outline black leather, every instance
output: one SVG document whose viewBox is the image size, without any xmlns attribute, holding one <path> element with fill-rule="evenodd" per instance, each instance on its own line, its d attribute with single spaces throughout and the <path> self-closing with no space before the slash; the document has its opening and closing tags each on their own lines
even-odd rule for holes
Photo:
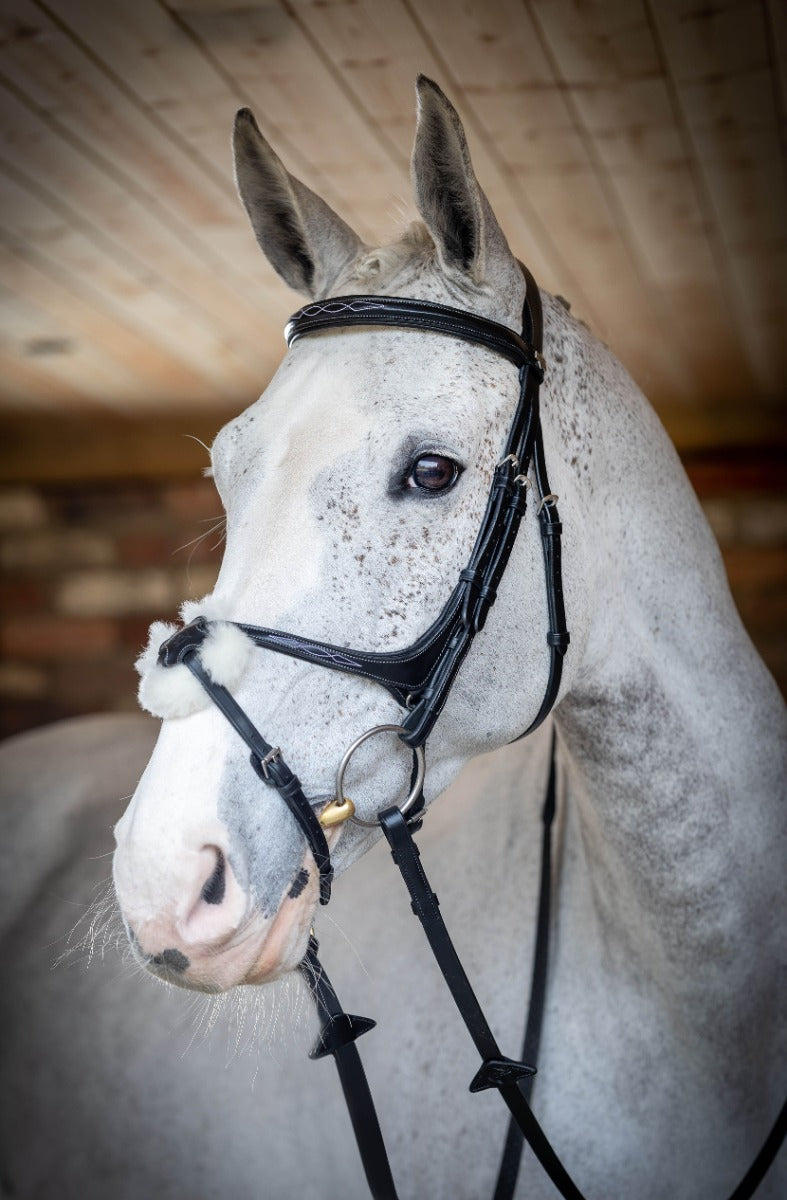
<svg viewBox="0 0 787 1200">
<path fill-rule="evenodd" d="M 556 735 L 553 727 L 548 781 L 541 815 L 542 835 L 538 905 L 536 923 L 536 933 L 527 1016 L 522 1046 L 521 1061 L 534 1064 L 538 1062 L 543 1021 L 549 962 L 549 938 L 551 914 L 552 870 L 552 832 L 556 810 Z M 494 1193 L 493 1200 L 513 1200 L 524 1147 L 524 1134 L 511 1114 Z M 525 1078 L 519 1085 L 527 1102 L 531 1099 L 533 1078 Z"/>
<path fill-rule="evenodd" d="M 202 663 L 198 651 L 210 628 L 204 618 L 199 617 L 163 643 L 159 650 L 159 663 L 165 667 L 183 663 L 198 680 L 206 692 L 251 751 L 251 765 L 265 784 L 275 789 L 286 804 L 301 830 L 310 848 L 319 872 L 320 903 L 324 905 L 329 902 L 333 877 L 333 869 L 324 832 L 302 789 L 299 779 L 289 768 L 279 752 L 267 742 L 226 688 L 214 681 Z"/>
<path fill-rule="evenodd" d="M 165 667 L 171 667 L 185 661 L 186 657 L 194 651 L 199 649 L 210 632 L 209 624 L 204 617 L 199 616 L 184 626 L 160 645 L 157 657 L 158 664 Z"/>
<path fill-rule="evenodd" d="M 770 1132 L 753 1163 L 728 1200 L 749 1200 L 753 1196 L 773 1162 L 787 1134 L 787 1099 L 782 1107 Z"/>
<path fill-rule="evenodd" d="M 260 647 L 313 663 L 334 670 L 367 678 L 386 688 L 404 708 L 409 694 L 420 692 L 446 651 L 447 645 L 457 625 L 456 619 L 461 597 L 456 588 L 437 621 L 408 648 L 393 652 L 375 652 L 345 648 L 272 629 L 240 623 L 239 627 Z"/>
<path fill-rule="evenodd" d="M 398 808 L 392 807 L 379 814 L 380 823 L 391 850 L 393 859 L 401 874 L 411 898 L 411 905 L 420 922 L 436 960 L 469 1033 L 482 1059 L 482 1067 L 470 1084 L 473 1091 L 495 1086 L 542 1166 L 565 1200 L 584 1200 L 541 1129 L 520 1087 L 520 1080 L 534 1074 L 534 1066 L 507 1059 L 502 1055 L 456 952 L 441 914 L 437 897 L 432 890 L 420 859 L 420 854 L 405 820 Z"/>
<path fill-rule="evenodd" d="M 316 1058 L 333 1055 L 370 1190 L 374 1200 L 398 1200 L 377 1115 L 363 1066 L 355 1042 L 364 1033 L 375 1027 L 375 1022 L 367 1018 L 352 1016 L 344 1012 L 331 983 L 318 957 L 318 942 L 312 934 L 307 952 L 300 969 L 314 1000 L 322 1026 L 320 1035 L 309 1057 Z"/>
<path fill-rule="evenodd" d="M 531 345 L 506 326 L 463 310 L 427 301 L 390 296 L 350 295 L 312 303 L 301 308 L 290 319 L 284 331 L 288 347 L 307 334 L 340 327 L 381 326 L 403 327 L 437 332 L 482 345 L 504 356 L 517 366 L 530 365 L 541 372 L 541 361 Z"/>
<path fill-rule="evenodd" d="M 549 494 L 539 412 L 539 386 L 543 378 L 543 325 L 539 291 L 532 277 L 523 266 L 526 284 L 522 337 L 500 324 L 451 307 L 407 298 L 383 296 L 347 296 L 307 305 L 292 316 L 287 327 L 288 345 L 310 334 L 337 327 L 368 326 L 410 327 L 442 333 L 480 344 L 507 358 L 519 368 L 518 400 L 500 462 L 496 467 L 484 516 L 471 556 L 434 623 L 410 647 L 392 653 L 358 650 L 302 637 L 298 634 L 246 624 L 239 626 L 258 646 L 380 683 L 409 711 L 402 720 L 404 741 L 414 747 L 424 744 L 446 702 L 450 689 L 476 634 L 483 629 L 508 562 L 527 504 L 526 474 L 531 460 L 541 499 Z M 560 686 L 563 657 L 569 642 L 563 603 L 560 546 L 561 527 L 555 502 L 551 500 L 540 512 L 550 626 L 547 635 L 549 666 L 547 684 L 540 709 L 526 732 L 535 730 L 553 706 Z"/>
</svg>

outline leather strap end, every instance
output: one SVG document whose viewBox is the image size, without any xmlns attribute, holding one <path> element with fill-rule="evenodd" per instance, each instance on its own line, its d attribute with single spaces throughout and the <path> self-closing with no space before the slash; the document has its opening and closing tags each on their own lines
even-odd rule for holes
<svg viewBox="0 0 787 1200">
<path fill-rule="evenodd" d="M 497 595 L 496 589 L 490 584 L 485 584 L 480 591 L 473 616 L 472 627 L 476 633 L 480 632 L 484 627 L 490 610 L 496 599 Z"/>
<path fill-rule="evenodd" d="M 527 488 L 522 487 L 512 494 L 509 505 L 510 509 L 514 511 L 520 518 L 525 514 L 527 507 Z"/>
<path fill-rule="evenodd" d="M 477 589 L 481 586 L 481 582 L 483 573 L 477 568 L 465 568 L 460 573 L 459 580 L 467 585 L 471 588 Z"/>
</svg>

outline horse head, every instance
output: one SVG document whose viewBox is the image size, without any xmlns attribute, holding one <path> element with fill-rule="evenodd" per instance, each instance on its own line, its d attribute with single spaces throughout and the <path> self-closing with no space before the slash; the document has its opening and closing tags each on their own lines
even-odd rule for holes
<svg viewBox="0 0 787 1200">
<path fill-rule="evenodd" d="M 275 628 L 338 647 L 391 653 L 412 645 L 441 611 L 472 549 L 518 397 L 518 370 L 490 349 L 430 330 L 374 327 L 333 328 L 294 343 L 262 397 L 220 432 L 212 448 L 212 472 L 228 518 L 226 548 L 214 592 L 200 603 L 184 605 L 184 621 L 201 614 L 212 624 L 202 659 L 296 772 L 315 812 L 332 801 L 337 764 L 348 746 L 372 726 L 401 724 L 403 707 L 378 682 L 254 647 L 234 623 Z M 172 631 L 156 625 L 141 665 L 141 703 L 165 719 L 152 759 L 116 832 L 115 887 L 135 951 L 153 973 L 186 986 L 214 990 L 270 979 L 297 966 L 303 957 L 318 898 L 317 870 L 300 830 L 278 795 L 263 786 L 250 767 L 248 749 L 181 663 L 168 676 L 156 661 L 158 645 Z M 412 170 L 416 203 L 422 219 L 389 246 L 370 248 L 316 195 L 287 172 L 245 109 L 236 118 L 234 142 L 237 185 L 261 248 L 284 281 L 314 302 L 349 293 L 400 296 L 450 305 L 520 331 L 526 280 L 473 173 L 464 132 L 454 109 L 436 85 L 421 77 Z M 529 727 L 542 702 L 547 672 L 547 604 L 536 505 L 530 505 L 487 626 L 463 664 L 428 747 L 427 803 L 444 790 L 469 758 L 513 740 Z M 346 788 L 364 825 L 348 821 L 326 830 L 333 865 L 342 872 L 375 841 L 374 814 L 408 794 L 411 757 L 408 747 L 390 733 L 364 742 L 348 767 Z M 576 660 L 585 635 L 582 616 L 572 604 L 584 571 L 577 530 L 586 495 L 581 473 L 550 420 L 543 429 L 555 489 L 570 498 L 572 573 L 565 582 Z"/>
</svg>

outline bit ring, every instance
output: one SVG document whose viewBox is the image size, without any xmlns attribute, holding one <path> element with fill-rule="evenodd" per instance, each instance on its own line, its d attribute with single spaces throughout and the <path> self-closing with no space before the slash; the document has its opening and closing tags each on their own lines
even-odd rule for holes
<svg viewBox="0 0 787 1200">
<path fill-rule="evenodd" d="M 344 792 L 344 779 L 351 757 L 362 744 L 371 737 L 381 732 L 390 732 L 399 734 L 408 732 L 403 726 L 392 724 L 383 724 L 372 728 L 364 733 L 353 742 L 341 760 L 337 771 L 334 803 L 340 806 L 348 802 Z M 402 815 L 406 815 L 415 803 L 420 794 L 425 776 L 425 755 L 423 746 L 413 747 L 416 758 L 417 772 L 411 789 L 405 800 L 398 806 Z M 348 817 L 353 823 L 368 828 L 377 828 L 378 820 L 366 820 L 353 814 Z"/>
</svg>

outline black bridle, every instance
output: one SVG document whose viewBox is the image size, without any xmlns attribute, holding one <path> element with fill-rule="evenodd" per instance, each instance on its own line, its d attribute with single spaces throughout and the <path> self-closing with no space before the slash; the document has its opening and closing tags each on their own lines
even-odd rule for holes
<svg viewBox="0 0 787 1200">
<path fill-rule="evenodd" d="M 539 500 L 539 518 L 544 551 L 549 622 L 549 676 L 542 705 L 525 733 L 533 731 L 552 709 L 560 684 L 563 657 L 569 642 L 563 603 L 560 549 L 561 523 L 547 477 L 538 402 L 539 385 L 543 378 L 544 361 L 541 354 L 542 320 L 537 288 L 531 280 L 524 308 L 524 337 L 502 325 L 443 305 L 394 297 L 348 296 L 308 305 L 292 316 L 286 330 L 288 345 L 317 332 L 338 327 L 389 326 L 436 331 L 485 346 L 509 360 L 519 370 L 520 396 L 500 462 L 496 466 L 484 516 L 471 556 L 437 619 L 409 648 L 383 653 L 350 649 L 267 628 L 240 623 L 240 628 L 260 647 L 380 683 L 408 711 L 402 720 L 402 740 L 412 747 L 423 746 L 444 706 L 451 686 L 476 634 L 483 628 L 510 555 L 525 508 L 529 486 L 528 466 L 532 463 Z"/>
<path fill-rule="evenodd" d="M 569 643 L 563 601 L 560 542 L 562 528 L 546 471 L 539 407 L 539 387 L 544 375 L 542 314 L 538 289 L 527 269 L 522 335 L 486 318 L 436 303 L 390 296 L 346 296 L 307 305 L 292 316 L 286 330 L 287 344 L 328 329 L 365 326 L 419 329 L 444 334 L 487 347 L 518 368 L 519 398 L 501 458 L 495 469 L 486 508 L 470 558 L 436 620 L 407 650 L 382 653 L 351 649 L 268 628 L 238 623 L 240 629 L 259 647 L 377 682 L 405 709 L 400 726 L 390 726 L 423 762 L 423 746 L 446 702 L 451 687 L 475 636 L 482 630 L 510 556 L 526 506 L 532 473 L 544 556 L 548 619 L 549 672 L 543 702 L 522 737 L 540 725 L 553 707 L 559 691 L 563 659 Z M 555 808 L 556 773 L 554 733 L 551 766 L 544 807 L 539 907 L 529 1009 L 522 1055 L 518 1061 L 501 1053 L 454 948 L 424 870 L 413 834 L 420 826 L 423 797 L 418 786 L 416 804 L 384 809 L 377 817 L 437 961 L 482 1061 L 469 1090 L 497 1089 L 510 1110 L 509 1129 L 493 1200 L 508 1200 L 514 1193 L 524 1138 L 565 1200 L 583 1200 L 528 1106 L 540 1037 L 547 972 L 552 824 Z M 310 1057 L 334 1056 L 369 1185 L 375 1200 L 396 1200 L 396 1191 L 373 1101 L 355 1043 L 375 1022 L 345 1013 L 318 958 L 318 945 L 313 935 L 301 967 L 313 996 L 323 1028 Z M 326 811 L 317 816 L 278 748 L 267 742 L 226 688 L 211 678 L 198 653 L 211 625 L 200 616 L 161 645 L 158 662 L 167 668 L 184 662 L 250 749 L 252 766 L 264 783 L 278 791 L 305 836 L 319 873 L 321 904 L 330 899 L 333 870 L 324 830 Z M 787 1106 L 731 1200 L 745 1200 L 753 1194 L 784 1138 Z M 345 800 L 340 785 L 332 805 L 341 807 Z"/>
<path fill-rule="evenodd" d="M 453 682 L 476 634 L 483 629 L 525 513 L 531 464 L 538 497 L 538 512 L 544 557 L 549 628 L 546 636 L 549 658 L 548 678 L 541 706 L 522 737 L 541 724 L 553 706 L 559 690 L 563 660 L 569 641 L 564 609 L 560 550 L 561 522 L 546 470 L 539 406 L 539 389 L 545 366 L 542 355 L 543 323 L 538 287 L 523 266 L 526 283 L 522 336 L 502 324 L 444 305 L 398 297 L 347 296 L 310 304 L 295 313 L 286 327 L 287 345 L 327 329 L 363 326 L 409 328 L 441 333 L 480 345 L 504 357 L 518 369 L 519 397 L 507 438 L 494 473 L 485 510 L 472 553 L 438 617 L 409 648 L 383 653 L 337 646 L 283 631 L 238 622 L 238 626 L 257 646 L 338 671 L 366 678 L 383 686 L 405 710 L 399 727 L 401 739 L 415 751 L 421 750 L 445 704 Z M 328 903 L 333 872 L 324 830 L 277 747 L 268 744 L 224 686 L 212 680 L 197 652 L 211 626 L 200 616 L 160 646 L 159 663 L 166 667 L 185 663 L 250 748 L 252 766 L 265 782 L 278 790 L 304 834 L 320 872 L 320 903 Z"/>
</svg>

